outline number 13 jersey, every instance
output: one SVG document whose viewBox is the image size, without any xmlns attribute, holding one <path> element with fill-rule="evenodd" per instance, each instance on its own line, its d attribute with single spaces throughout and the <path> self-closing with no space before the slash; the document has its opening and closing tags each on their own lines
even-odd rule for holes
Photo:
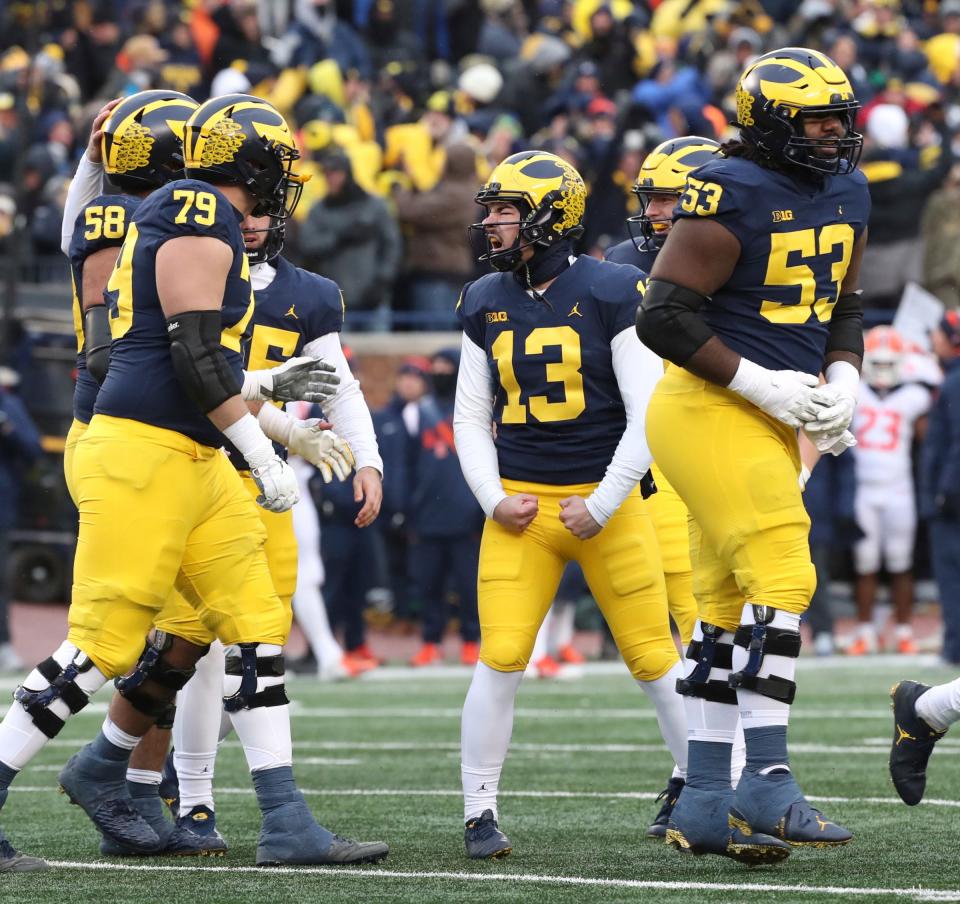
<svg viewBox="0 0 960 904">
<path fill-rule="evenodd" d="M 242 217 L 225 196 L 209 184 L 194 180 L 177 180 L 153 192 L 137 210 L 105 292 L 110 319 L 112 342 L 108 375 L 98 395 L 94 411 L 115 417 L 130 419 L 182 433 L 204 445 L 219 447 L 225 442 L 222 435 L 183 390 L 174 371 L 167 334 L 167 318 L 162 309 L 156 286 L 156 255 L 165 241 L 186 236 L 209 236 L 221 240 L 232 249 L 233 258 L 224 289 L 221 316 L 221 349 L 240 386 L 242 380 L 241 342 L 253 314 L 254 304 L 240 223 Z"/>
<path fill-rule="evenodd" d="M 611 341 L 624 329 L 634 329 L 635 313 L 641 298 L 642 272 L 634 267 L 599 261 L 582 255 L 542 293 L 544 301 L 530 296 L 511 273 L 489 274 L 463 288 L 457 310 L 466 336 L 486 353 L 494 391 L 494 412 L 499 472 L 506 479 L 558 485 L 598 482 L 603 478 L 626 426 L 625 410 L 612 361 Z"/>
<path fill-rule="evenodd" d="M 730 277 L 702 309 L 704 318 L 719 338 L 735 351 L 759 365 L 775 370 L 788 369 L 817 374 L 822 368 L 830 318 L 850 262 L 855 243 L 867 225 L 871 200 L 862 172 L 806 178 L 766 168 L 745 159 L 719 157 L 690 173 L 674 212 L 674 219 L 708 217 L 722 224 L 741 243 L 740 257 Z"/>
</svg>

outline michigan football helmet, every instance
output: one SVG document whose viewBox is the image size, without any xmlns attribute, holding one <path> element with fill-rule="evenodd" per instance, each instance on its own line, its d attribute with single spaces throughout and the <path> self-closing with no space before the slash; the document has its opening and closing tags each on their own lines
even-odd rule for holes
<svg viewBox="0 0 960 904">
<path fill-rule="evenodd" d="M 184 178 L 182 142 L 185 124 L 198 105 L 193 99 L 179 92 L 164 90 L 149 90 L 132 95 L 115 107 L 104 124 L 101 146 L 104 171 L 110 183 L 125 192 L 149 192 L 175 179 Z"/>
<path fill-rule="evenodd" d="M 862 377 L 873 389 L 888 390 L 902 383 L 902 368 L 908 348 L 907 344 L 898 332 L 890 326 L 877 326 L 868 331 L 865 336 L 862 369 Z"/>
<path fill-rule="evenodd" d="M 300 156 L 291 131 L 283 116 L 267 101 L 248 95 L 233 94 L 211 99 L 200 106 L 187 122 L 184 139 L 185 172 L 187 177 L 215 184 L 243 186 L 257 201 L 253 214 L 284 220 L 291 216 L 297 205 L 306 179 L 293 171 L 293 164 Z"/>
<path fill-rule="evenodd" d="M 764 54 L 748 65 L 736 85 L 737 124 L 743 139 L 758 150 L 764 157 L 823 173 L 843 174 L 853 172 L 862 151 L 863 137 L 853 130 L 855 116 L 859 106 L 848 78 L 835 62 L 820 52 L 804 48 L 787 47 Z M 836 114 L 845 126 L 845 136 L 840 138 L 809 138 L 805 136 L 803 122 L 805 115 L 821 116 Z"/>
<path fill-rule="evenodd" d="M 586 188 L 582 178 L 575 168 L 558 156 L 544 151 L 525 151 L 510 156 L 498 165 L 476 195 L 475 201 L 484 207 L 496 203 L 510 203 L 518 208 L 521 217 L 513 225 L 519 225 L 518 237 L 508 249 L 499 247 L 483 223 L 472 224 L 470 228 L 484 234 L 488 251 L 478 259 L 489 264 L 495 269 L 504 272 L 516 270 L 522 265 L 522 249 L 535 246 L 546 247 L 563 238 L 575 239 L 583 233 L 582 222 L 585 210 Z"/>
<path fill-rule="evenodd" d="M 655 147 L 643 161 L 635 184 L 632 189 L 640 201 L 641 214 L 627 219 L 628 229 L 635 246 L 640 251 L 659 249 L 664 243 L 671 224 L 671 216 L 652 217 L 648 213 L 649 202 L 653 196 L 678 198 L 684 188 L 688 173 L 711 160 L 720 146 L 717 142 L 703 137 L 690 136 L 668 140 Z"/>
</svg>

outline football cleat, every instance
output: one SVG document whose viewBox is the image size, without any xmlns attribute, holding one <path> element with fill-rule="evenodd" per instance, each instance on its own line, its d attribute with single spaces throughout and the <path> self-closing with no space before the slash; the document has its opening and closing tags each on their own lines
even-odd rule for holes
<svg viewBox="0 0 960 904">
<path fill-rule="evenodd" d="M 163 849 L 163 841 L 135 807 L 128 790 L 125 776 L 127 764 L 102 758 L 92 751 L 92 745 L 87 745 L 71 758 L 59 774 L 60 789 L 68 796 L 70 802 L 81 807 L 107 839 L 141 854 L 157 853 Z"/>
<path fill-rule="evenodd" d="M 461 648 L 460 659 L 461 664 L 469 666 L 476 665 L 479 660 L 479 643 L 468 641 L 464 641 Z"/>
<path fill-rule="evenodd" d="M 0 829 L 0 873 L 17 873 L 45 871 L 49 869 L 47 862 L 42 859 L 26 855 L 14 848 Z"/>
<path fill-rule="evenodd" d="M 895 653 L 902 655 L 913 655 L 918 653 L 918 648 L 913 637 L 902 637 L 895 641 Z"/>
<path fill-rule="evenodd" d="M 174 760 L 174 751 L 170 750 L 167 754 L 162 772 L 162 777 L 159 787 L 159 797 L 169 808 L 175 820 L 179 811 L 179 782 Z"/>
<path fill-rule="evenodd" d="M 485 809 L 478 818 L 473 818 L 465 823 L 464 839 L 467 855 L 472 859 L 503 859 L 511 853 L 512 847 L 508 838 L 500 829 L 491 809 Z"/>
<path fill-rule="evenodd" d="M 418 668 L 438 664 L 442 661 L 442 656 L 437 645 L 433 643 L 425 642 L 411 659 L 409 664 L 413 667 Z"/>
<path fill-rule="evenodd" d="M 532 668 L 534 676 L 544 679 L 553 679 L 561 677 L 564 668 L 553 658 L 548 654 L 543 656 L 529 666 L 528 669 Z"/>
<path fill-rule="evenodd" d="M 745 769 L 735 792 L 730 812 L 730 823 L 745 831 L 750 830 L 771 835 L 792 845 L 824 848 L 845 844 L 852 840 L 852 833 L 844 827 L 823 817 L 821 812 L 808 803 L 791 772 L 779 771 L 763 775 Z"/>
<path fill-rule="evenodd" d="M 646 831 L 646 836 L 652 838 L 665 838 L 669 821 L 679 796 L 685 785 L 685 780 L 680 777 L 671 777 L 666 788 L 657 796 L 657 801 L 664 801 L 657 815 Z"/>
<path fill-rule="evenodd" d="M 229 850 L 228 844 L 218 830 L 214 811 L 203 805 L 194 806 L 187 814 L 177 818 L 176 823 L 179 829 L 200 839 L 200 846 L 204 856 L 220 856 Z"/>
<path fill-rule="evenodd" d="M 901 799 L 909 806 L 914 806 L 921 801 L 925 790 L 927 765 L 935 744 L 945 733 L 934 730 L 916 714 L 916 701 L 930 687 L 914 681 L 905 680 L 897 683 L 890 692 L 895 724 L 889 760 L 889 769 L 894 786 Z"/>
<path fill-rule="evenodd" d="M 568 644 L 561 647 L 558 651 L 558 658 L 561 663 L 576 665 L 580 665 L 585 663 L 585 658 L 572 644 Z"/>
<path fill-rule="evenodd" d="M 185 856 L 198 856 L 207 852 L 198 837 L 168 821 L 165 816 L 163 802 L 157 793 L 132 797 L 133 806 L 136 810 L 157 834 L 161 841 L 161 848 L 153 854 L 158 855 Z M 102 855 L 122 857 L 143 856 L 144 852 L 118 843 L 111 838 L 103 837 L 100 846 L 100 851 Z"/>
<path fill-rule="evenodd" d="M 728 815 L 733 796 L 733 790 L 709 791 L 686 785 L 675 806 L 665 834 L 666 843 L 682 853 L 696 855 L 711 854 L 727 857 L 748 865 L 759 865 L 775 863 L 787 858 L 791 852 L 790 846 L 777 838 L 731 822 Z"/>
<path fill-rule="evenodd" d="M 348 651 L 346 655 L 360 659 L 372 661 L 376 667 L 383 665 L 383 660 L 377 657 L 372 651 L 366 642 L 355 649 Z"/>
</svg>

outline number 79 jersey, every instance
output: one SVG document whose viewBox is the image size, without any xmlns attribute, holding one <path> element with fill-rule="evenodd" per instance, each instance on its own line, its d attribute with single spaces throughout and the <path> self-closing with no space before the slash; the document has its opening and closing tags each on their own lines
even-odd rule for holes
<svg viewBox="0 0 960 904">
<path fill-rule="evenodd" d="M 599 261 L 582 255 L 543 293 L 545 300 L 533 299 L 510 273 L 489 274 L 463 288 L 457 310 L 466 336 L 486 353 L 494 391 L 494 413 L 499 470 L 502 478 L 555 485 L 584 484 L 602 480 L 626 426 L 625 410 L 612 361 L 611 341 L 625 329 L 633 329 L 643 273 L 634 267 Z"/>
<path fill-rule="evenodd" d="M 857 240 L 866 227 L 871 208 L 865 176 L 858 171 L 843 175 L 825 175 L 819 183 L 771 170 L 742 158 L 717 157 L 688 175 L 685 189 L 674 211 L 674 219 L 708 217 L 722 224 L 741 243 L 740 257 L 730 277 L 703 308 L 703 316 L 718 337 L 739 354 L 769 369 L 790 369 L 816 374 L 822 369 L 829 324 Z"/>
<path fill-rule="evenodd" d="M 130 226 L 105 292 L 110 320 L 112 342 L 108 374 L 97 398 L 94 412 L 134 420 L 179 432 L 206 446 L 220 447 L 225 438 L 183 390 L 174 371 L 167 334 L 167 320 L 160 303 L 156 285 L 156 254 L 165 242 L 184 236 L 204 236 L 217 238 L 231 247 L 233 257 L 224 290 L 221 312 L 221 349 L 240 386 L 242 379 L 241 341 L 253 314 L 254 304 L 240 223 L 241 216 L 226 197 L 209 184 L 194 180 L 176 180 L 157 190 L 141 203 Z"/>
</svg>

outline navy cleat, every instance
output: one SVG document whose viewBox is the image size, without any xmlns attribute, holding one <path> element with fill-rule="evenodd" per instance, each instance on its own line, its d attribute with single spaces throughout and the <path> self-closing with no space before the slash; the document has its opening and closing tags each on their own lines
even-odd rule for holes
<svg viewBox="0 0 960 904">
<path fill-rule="evenodd" d="M 4 833 L 0 829 L 0 873 L 19 873 L 44 871 L 49 869 L 47 862 L 42 859 L 26 855 L 16 850 L 5 837 Z"/>
<path fill-rule="evenodd" d="M 188 831 L 168 821 L 164 814 L 163 803 L 158 795 L 154 794 L 138 797 L 132 797 L 132 802 L 135 809 L 157 834 L 161 843 L 160 849 L 152 853 L 156 855 L 183 856 L 199 856 L 211 853 L 204 846 L 200 838 Z M 145 856 L 145 852 L 121 844 L 105 836 L 101 839 L 100 850 L 102 855 L 122 857 Z"/>
<path fill-rule="evenodd" d="M 657 801 L 664 801 L 657 815 L 646 831 L 646 837 L 661 839 L 665 838 L 668 825 L 678 798 L 685 785 L 685 780 L 680 777 L 671 777 L 666 788 L 657 797 Z"/>
<path fill-rule="evenodd" d="M 158 853 L 164 845 L 156 832 L 137 810 L 129 793 L 125 776 L 127 764 L 98 756 L 92 749 L 92 745 L 87 745 L 71 758 L 58 776 L 61 790 L 66 793 L 71 802 L 81 807 L 107 839 L 141 854 Z"/>
<path fill-rule="evenodd" d="M 728 815 L 733 796 L 733 790 L 708 791 L 686 785 L 675 806 L 665 834 L 666 843 L 682 853 L 695 855 L 712 854 L 727 857 L 751 866 L 776 863 L 787 858 L 792 851 L 789 845 L 771 835 L 755 832 L 748 826 L 734 825 L 729 819 Z"/>
<path fill-rule="evenodd" d="M 203 854 L 210 856 L 221 856 L 229 850 L 228 844 L 218 830 L 216 824 L 216 817 L 214 811 L 203 805 L 199 805 L 192 808 L 187 814 L 176 819 L 177 826 L 184 831 L 199 838 Z"/>
<path fill-rule="evenodd" d="M 167 755 L 162 772 L 162 777 L 159 789 L 159 795 L 161 799 L 169 808 L 175 820 L 179 811 L 179 785 L 178 776 L 174 762 L 174 751 L 170 750 Z"/>
<path fill-rule="evenodd" d="M 256 854 L 256 866 L 376 863 L 384 859 L 389 853 L 388 844 L 381 842 L 360 842 L 336 835 L 317 823 L 294 781 L 291 766 L 253 772 L 254 786 L 263 817 Z"/>
<path fill-rule="evenodd" d="M 916 700 L 928 690 L 929 686 L 910 680 L 904 680 L 895 685 L 890 691 L 895 725 L 889 760 L 889 771 L 897 793 L 907 805 L 914 806 L 921 801 L 925 790 L 927 765 L 935 744 L 945 733 L 934 730 L 916 714 Z"/>
<path fill-rule="evenodd" d="M 501 859 L 506 857 L 512 852 L 512 846 L 508 838 L 500 829 L 491 809 L 483 810 L 481 816 L 470 820 L 465 823 L 464 839 L 467 855 L 472 859 Z"/>
<path fill-rule="evenodd" d="M 743 770 L 730 811 L 730 822 L 745 832 L 749 829 L 774 836 L 792 845 L 824 848 L 846 844 L 853 838 L 852 833 L 844 827 L 824 818 L 821 812 L 808 803 L 790 771 L 778 771 L 763 775 L 750 770 Z"/>
</svg>

